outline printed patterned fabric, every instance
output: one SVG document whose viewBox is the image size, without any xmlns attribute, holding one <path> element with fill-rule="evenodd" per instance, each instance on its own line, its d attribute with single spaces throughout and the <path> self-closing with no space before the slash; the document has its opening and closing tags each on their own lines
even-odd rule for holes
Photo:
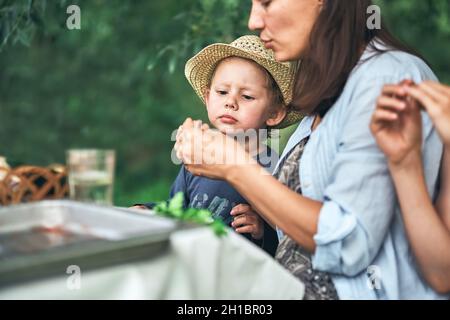
<svg viewBox="0 0 450 320">
<path fill-rule="evenodd" d="M 312 268 L 311 255 L 293 240 L 285 235 L 279 244 L 274 258 L 290 272 L 304 283 L 305 287 L 305 300 L 335 300 L 339 299 L 337 292 L 330 276 L 326 273 L 317 271 Z M 299 142 L 299 144 L 290 151 L 274 176 L 281 182 L 297 193 L 301 194 L 301 187 L 299 173 L 300 160 L 305 146 L 308 140 L 308 137 Z"/>
</svg>

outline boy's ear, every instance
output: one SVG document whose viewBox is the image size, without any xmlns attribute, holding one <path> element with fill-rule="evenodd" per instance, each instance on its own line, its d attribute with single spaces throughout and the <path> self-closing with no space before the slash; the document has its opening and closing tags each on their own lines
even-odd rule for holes
<svg viewBox="0 0 450 320">
<path fill-rule="evenodd" d="M 287 113 L 286 107 L 278 106 L 275 110 L 271 112 L 271 116 L 266 121 L 266 125 L 272 127 L 277 125 L 281 123 L 285 117 Z"/>
</svg>

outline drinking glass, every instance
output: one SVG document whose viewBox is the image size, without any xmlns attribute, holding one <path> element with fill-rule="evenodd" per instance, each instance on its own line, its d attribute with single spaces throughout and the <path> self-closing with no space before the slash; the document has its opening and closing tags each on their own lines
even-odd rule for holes
<svg viewBox="0 0 450 320">
<path fill-rule="evenodd" d="M 115 168 L 115 150 L 85 149 L 73 149 L 67 151 L 66 155 L 70 193 L 70 198 L 76 201 L 87 202 L 105 205 L 113 205 L 114 170 Z"/>
</svg>

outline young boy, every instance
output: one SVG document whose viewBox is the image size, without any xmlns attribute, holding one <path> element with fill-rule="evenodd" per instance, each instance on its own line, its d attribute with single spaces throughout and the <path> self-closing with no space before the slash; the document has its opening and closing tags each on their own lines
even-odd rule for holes
<svg viewBox="0 0 450 320">
<path fill-rule="evenodd" d="M 223 134 L 236 136 L 246 131 L 285 127 L 299 120 L 300 114 L 286 111 L 292 97 L 292 87 L 297 65 L 290 63 L 282 63 L 275 61 L 272 51 L 267 50 L 258 36 L 243 36 L 229 44 L 214 44 L 205 48 L 187 62 L 185 72 L 187 79 L 206 106 L 210 123 Z M 236 206 L 248 205 L 247 201 L 227 182 L 194 176 L 182 166 L 170 192 L 170 197 L 181 191 L 185 196 L 185 207 L 210 209 L 214 218 L 220 218 L 237 232 L 243 234 L 273 256 L 278 243 L 275 231 L 254 212 L 233 217 L 230 213 Z M 268 147 L 261 148 L 261 141 L 246 141 L 246 147 L 257 151 L 255 157 L 270 172 L 277 159 Z M 259 147 L 255 148 L 255 142 Z"/>
</svg>

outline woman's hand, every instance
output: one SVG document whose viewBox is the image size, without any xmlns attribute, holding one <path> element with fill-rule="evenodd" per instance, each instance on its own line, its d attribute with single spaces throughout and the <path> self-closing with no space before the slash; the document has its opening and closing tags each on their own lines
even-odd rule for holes
<svg viewBox="0 0 450 320">
<path fill-rule="evenodd" d="M 400 166 L 405 165 L 407 161 L 420 159 L 422 143 L 422 127 L 420 109 L 419 105 L 412 99 L 407 96 L 406 88 L 412 85 L 412 81 L 405 81 L 398 85 L 386 85 L 383 89 L 382 94 L 377 101 L 377 105 L 371 121 L 370 128 L 380 148 L 386 156 L 390 165 Z"/>
<path fill-rule="evenodd" d="M 246 233 L 251 234 L 252 238 L 256 240 L 262 239 L 264 235 L 264 226 L 262 218 L 254 211 L 253 211 L 252 207 L 246 204 L 240 204 L 235 206 L 230 213 L 235 218 L 231 225 L 236 232 L 245 234 Z"/>
<path fill-rule="evenodd" d="M 256 162 L 245 150 L 241 145 L 232 138 L 216 130 L 211 129 L 200 121 L 194 121 L 188 118 L 183 124 L 177 135 L 175 147 L 176 155 L 185 165 L 187 170 L 195 175 L 204 176 L 215 179 L 226 179 L 226 176 L 232 166 L 243 164 L 254 164 Z"/>
<path fill-rule="evenodd" d="M 447 148 L 450 148 L 450 87 L 431 81 L 427 81 L 415 86 L 406 88 L 406 93 L 418 101 L 428 113 L 434 124 L 440 136 Z"/>
</svg>

